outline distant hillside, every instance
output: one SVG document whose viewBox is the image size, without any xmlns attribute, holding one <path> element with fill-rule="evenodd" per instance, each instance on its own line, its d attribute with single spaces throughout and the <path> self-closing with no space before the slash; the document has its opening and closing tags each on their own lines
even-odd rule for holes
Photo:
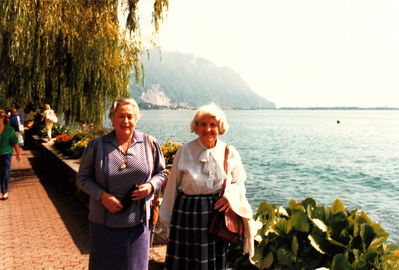
<svg viewBox="0 0 399 270">
<path fill-rule="evenodd" d="M 146 56 L 143 60 L 145 75 L 145 85 L 143 90 L 142 85 L 136 87 L 133 74 L 129 86 L 131 92 L 131 96 L 141 103 L 152 104 L 160 106 L 177 107 L 197 107 L 211 102 L 215 102 L 225 108 L 243 108 L 241 109 L 275 108 L 275 104 L 265 99 L 252 91 L 239 74 L 226 67 L 220 68 L 216 66 L 208 60 L 190 55 L 177 52 L 168 52 L 162 51 L 161 60 L 157 51 L 151 49 L 149 60 Z"/>
</svg>

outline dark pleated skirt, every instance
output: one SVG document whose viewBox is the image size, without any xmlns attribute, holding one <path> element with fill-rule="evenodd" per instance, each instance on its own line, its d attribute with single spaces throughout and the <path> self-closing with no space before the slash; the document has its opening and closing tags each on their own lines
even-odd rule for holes
<svg viewBox="0 0 399 270">
<path fill-rule="evenodd" d="M 177 197 L 175 203 L 171 221 L 170 233 L 165 264 L 165 269 L 172 270 L 172 269 L 179 270 L 184 269 L 195 270 L 226 269 L 226 252 L 228 243 L 208 233 L 211 217 L 214 212 L 213 208 L 215 203 L 219 199 L 218 195 L 210 195 L 190 196 L 182 194 Z"/>
<path fill-rule="evenodd" d="M 146 226 L 142 224 L 129 228 L 110 228 L 100 224 L 90 222 L 90 250 L 89 269 L 94 270 L 112 270 L 116 269 L 121 270 L 127 270 L 148 269 L 150 237 L 150 230 Z"/>
</svg>

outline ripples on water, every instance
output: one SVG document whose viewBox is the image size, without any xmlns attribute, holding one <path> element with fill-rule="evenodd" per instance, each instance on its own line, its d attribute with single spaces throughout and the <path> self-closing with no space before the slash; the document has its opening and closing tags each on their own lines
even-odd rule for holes
<svg viewBox="0 0 399 270">
<path fill-rule="evenodd" d="M 308 197 L 314 198 L 318 204 L 331 205 L 336 198 L 340 199 L 349 210 L 355 208 L 365 211 L 373 221 L 378 222 L 390 233 L 390 240 L 399 242 L 399 199 L 398 195 L 399 183 L 399 111 L 307 111 L 303 110 L 293 111 L 272 110 L 268 111 L 226 111 L 230 129 L 221 139 L 227 143 L 234 145 L 240 152 L 248 177 L 246 184 L 248 197 L 255 212 L 260 202 L 265 200 L 273 204 L 287 206 L 291 198 L 299 201 Z M 138 121 L 137 129 L 152 134 L 162 143 L 170 139 L 184 143 L 197 137 L 190 133 L 189 126 L 195 111 L 142 111 L 142 118 Z"/>
</svg>

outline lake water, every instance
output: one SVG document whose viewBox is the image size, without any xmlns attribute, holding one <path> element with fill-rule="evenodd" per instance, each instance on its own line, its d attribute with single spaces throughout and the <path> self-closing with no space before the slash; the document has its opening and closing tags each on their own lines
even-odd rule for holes
<svg viewBox="0 0 399 270">
<path fill-rule="evenodd" d="M 227 143 L 235 146 L 240 153 L 247 173 L 246 185 L 248 198 L 255 212 L 261 200 L 286 207 L 291 198 L 300 201 L 308 197 L 314 198 L 318 204 L 331 205 L 336 198 L 340 199 L 349 210 L 355 208 L 365 211 L 374 222 L 380 223 L 385 230 L 390 233 L 390 241 L 399 242 L 399 111 L 356 110 L 266 110 L 264 111 L 225 111 L 230 125 L 229 131 L 220 138 Z M 136 128 L 141 131 L 155 136 L 161 144 L 169 140 L 183 143 L 198 137 L 191 133 L 189 126 L 195 111 L 143 111 Z"/>
</svg>

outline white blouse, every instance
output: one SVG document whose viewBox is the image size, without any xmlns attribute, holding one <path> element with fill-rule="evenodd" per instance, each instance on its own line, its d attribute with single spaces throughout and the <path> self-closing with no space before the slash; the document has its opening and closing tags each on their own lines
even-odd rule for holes
<svg viewBox="0 0 399 270">
<path fill-rule="evenodd" d="M 214 194 L 220 192 L 223 182 L 226 177 L 224 169 L 224 157 L 226 144 L 218 139 L 215 148 L 209 149 L 202 144 L 198 138 L 183 145 L 176 154 L 165 192 L 161 204 L 159 217 L 162 224 L 169 230 L 175 199 L 179 193 L 190 195 Z M 227 198 L 233 211 L 243 217 L 246 230 L 246 239 L 244 247 L 245 251 L 253 255 L 253 236 L 256 232 L 251 228 L 252 214 L 252 210 L 245 196 L 246 191 L 244 183 L 246 179 L 246 174 L 239 154 L 234 146 L 229 145 L 227 173 L 227 183 L 224 196 Z"/>
<path fill-rule="evenodd" d="M 168 227 L 174 206 L 174 202 L 179 192 L 189 195 L 212 194 L 220 192 L 226 174 L 224 171 L 224 155 L 226 144 L 219 140 L 214 148 L 209 149 L 202 145 L 199 139 L 196 139 L 187 143 L 180 147 L 174 159 L 173 165 L 166 189 L 162 200 L 162 204 L 160 210 L 160 219 Z M 247 177 L 238 152 L 233 146 L 229 146 L 228 165 L 228 180 L 238 186 L 245 192 L 244 182 Z"/>
</svg>

